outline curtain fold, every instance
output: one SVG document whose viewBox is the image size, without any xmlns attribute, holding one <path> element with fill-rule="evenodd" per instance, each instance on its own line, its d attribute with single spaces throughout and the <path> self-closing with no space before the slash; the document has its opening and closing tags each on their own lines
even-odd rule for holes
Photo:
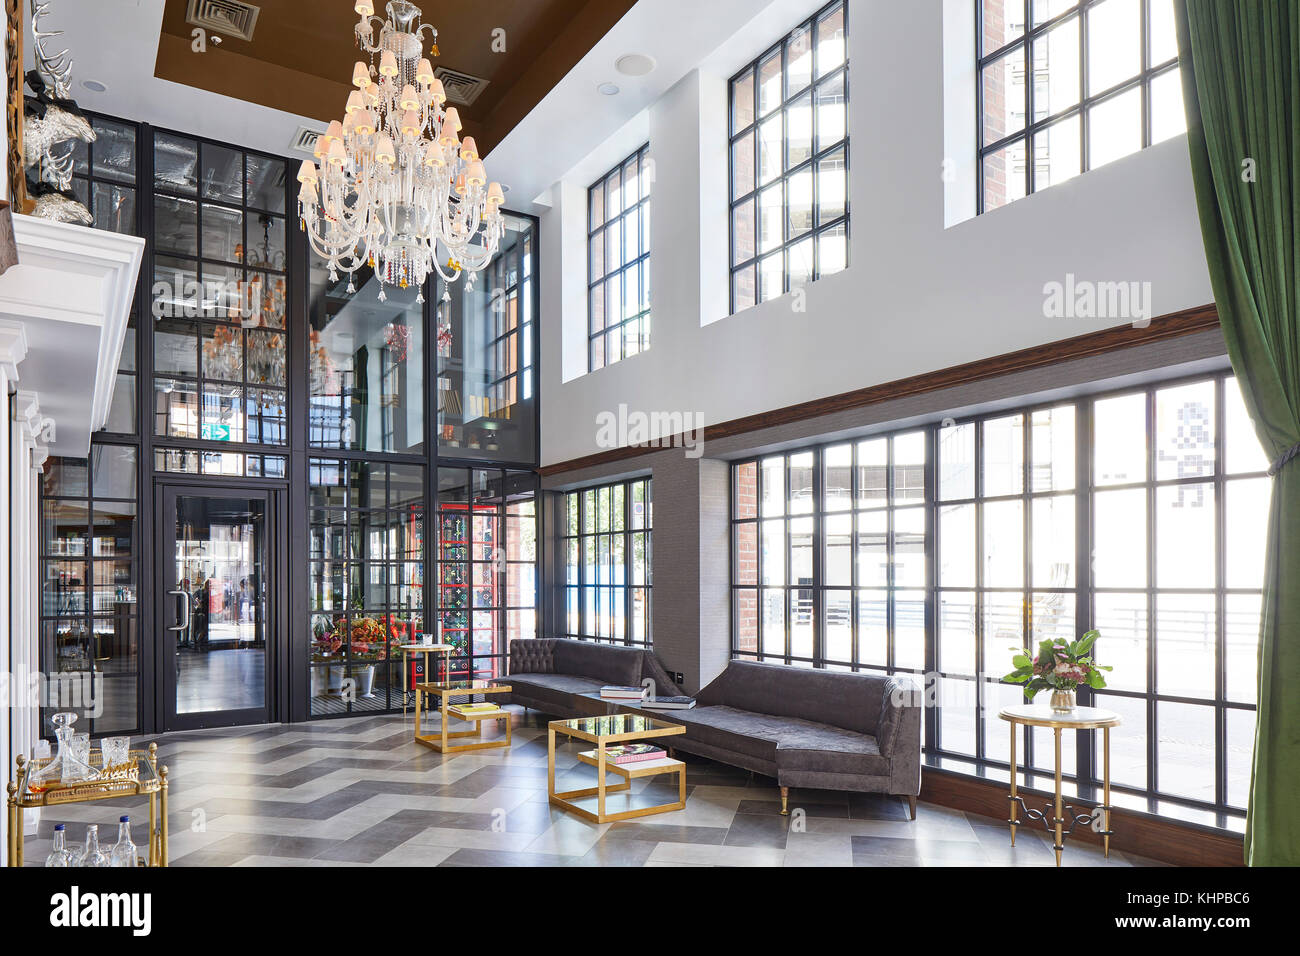
<svg viewBox="0 0 1300 956">
<path fill-rule="evenodd" d="M 1300 865 L 1300 457 L 1295 457 L 1300 436 L 1300 253 L 1295 240 L 1300 198 L 1300 7 L 1289 0 L 1175 0 L 1192 172 L 1208 267 L 1227 348 L 1258 435 L 1276 470 L 1269 514 L 1258 679 L 1258 715 L 1244 856 L 1249 865 Z"/>
</svg>

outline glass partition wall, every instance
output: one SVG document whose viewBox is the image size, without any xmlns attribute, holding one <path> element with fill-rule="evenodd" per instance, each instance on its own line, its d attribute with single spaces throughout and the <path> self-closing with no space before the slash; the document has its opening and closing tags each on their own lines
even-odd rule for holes
<svg viewBox="0 0 1300 956">
<path fill-rule="evenodd" d="M 41 554 L 42 670 L 80 688 L 81 700 L 46 701 L 52 707 L 77 709 L 92 733 L 144 732 L 254 720 L 295 720 L 401 709 L 413 679 L 396 647 L 424 633 L 440 633 L 460 649 L 452 668 L 463 676 L 503 674 L 510 642 L 537 634 L 537 226 L 532 218 L 509 214 L 500 253 L 472 283 L 383 290 L 368 270 L 332 281 L 293 220 L 291 160 L 107 117 L 90 116 L 99 139 L 77 147 L 74 190 L 93 212 L 95 226 L 147 238 L 137 302 L 121 357 L 108 427 L 93 437 L 89 459 L 51 459 L 43 482 Z M 177 501 L 223 516 L 241 502 L 256 504 L 258 571 L 228 581 L 216 562 L 194 563 L 194 536 L 166 508 Z M 198 715 L 173 673 L 210 673 L 232 681 L 265 678 L 265 715 L 234 707 Z M 211 640 L 221 627 L 241 633 L 255 620 L 263 639 Z"/>
</svg>

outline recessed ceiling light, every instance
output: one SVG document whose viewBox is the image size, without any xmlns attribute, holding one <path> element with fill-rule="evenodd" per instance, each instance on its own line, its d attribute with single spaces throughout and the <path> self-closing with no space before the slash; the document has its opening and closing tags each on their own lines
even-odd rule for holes
<svg viewBox="0 0 1300 956">
<path fill-rule="evenodd" d="M 646 75 L 654 70 L 657 64 L 654 58 L 643 54 L 634 53 L 621 56 L 615 63 L 616 68 L 621 74 L 637 77 Z"/>
<path fill-rule="evenodd" d="M 107 91 L 107 86 L 103 83 L 97 80 L 91 79 L 84 79 L 81 84 L 84 88 L 93 92 L 101 93 Z"/>
<path fill-rule="evenodd" d="M 612 96 L 617 95 L 620 91 L 619 87 L 615 84 L 611 82 L 603 82 L 597 86 L 598 92 L 606 96 Z"/>
</svg>

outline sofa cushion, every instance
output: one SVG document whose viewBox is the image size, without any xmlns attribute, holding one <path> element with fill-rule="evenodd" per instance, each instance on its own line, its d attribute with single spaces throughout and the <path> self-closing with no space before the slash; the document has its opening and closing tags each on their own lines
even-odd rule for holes
<svg viewBox="0 0 1300 956">
<path fill-rule="evenodd" d="M 795 718 L 867 734 L 876 734 L 882 703 L 890 680 L 883 676 L 837 672 L 733 660 L 717 681 L 708 688 L 709 703 L 720 703 L 735 709 Z"/>
<path fill-rule="evenodd" d="M 555 673 L 574 675 L 589 678 L 605 684 L 620 685 L 639 685 L 642 673 L 642 651 L 631 647 L 622 647 L 592 642 L 563 639 L 556 639 L 553 652 Z"/>
<path fill-rule="evenodd" d="M 555 639 L 535 639 L 512 641 L 510 648 L 510 670 L 512 674 L 523 673 L 540 673 L 547 674 L 555 672 L 554 659 Z"/>
<path fill-rule="evenodd" d="M 814 725 L 800 721 L 790 725 L 788 731 L 779 738 L 776 751 L 776 763 L 779 770 L 854 774 L 874 776 L 887 776 L 890 771 L 889 759 L 881 755 L 874 737 L 825 725 Z"/>
<path fill-rule="evenodd" d="M 587 678 L 564 674 L 542 674 L 525 673 L 511 675 L 493 682 L 512 686 L 512 694 L 550 705 L 555 708 L 556 714 L 568 714 L 574 710 L 573 696 L 585 693 L 599 692 L 602 682 Z"/>
<path fill-rule="evenodd" d="M 748 712 L 725 706 L 714 706 L 655 715 L 660 719 L 684 725 L 687 729 L 686 736 L 721 749 L 747 755 L 770 762 L 775 762 L 778 739 L 787 727 L 787 720 L 759 713 Z M 673 738 L 665 738 L 671 747 Z"/>
</svg>

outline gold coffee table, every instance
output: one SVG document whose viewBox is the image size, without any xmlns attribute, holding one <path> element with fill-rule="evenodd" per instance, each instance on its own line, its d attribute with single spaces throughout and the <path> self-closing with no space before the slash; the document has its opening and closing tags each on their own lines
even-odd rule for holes
<svg viewBox="0 0 1300 956">
<path fill-rule="evenodd" d="M 1110 729 L 1122 723 L 1119 715 L 1111 711 L 1089 707 L 1076 707 L 1068 713 L 1057 713 L 1044 706 L 1020 705 L 1001 709 L 998 717 L 1010 723 L 1010 790 L 1009 794 L 1011 845 L 1014 846 L 1018 826 L 1017 809 L 1025 810 L 1026 822 L 1043 822 L 1049 833 L 1053 833 L 1056 864 L 1059 868 L 1065 839 L 1077 824 L 1091 825 L 1096 810 L 1102 811 L 1104 828 L 1100 832 L 1103 838 L 1104 854 L 1108 859 L 1111 831 L 1110 778 Z M 1062 730 L 1103 729 L 1103 803 L 1091 813 L 1076 813 L 1074 807 L 1063 803 L 1061 758 L 1062 748 Z M 1025 805 L 1024 798 L 1017 795 L 1017 769 L 1016 750 L 1018 725 L 1049 728 L 1054 731 L 1055 771 L 1055 787 L 1054 802 L 1041 811 L 1031 809 Z M 1069 815 L 1069 827 L 1065 828 L 1067 811 Z"/>
<path fill-rule="evenodd" d="M 548 728 L 548 801 L 593 823 L 603 824 L 685 808 L 685 765 L 682 761 L 666 757 L 620 765 L 606 759 L 605 752 L 608 745 L 666 737 L 685 733 L 685 727 L 654 718 L 626 713 L 609 716 L 550 721 Z M 678 798 L 676 802 L 606 813 L 606 795 L 612 793 L 622 793 L 630 790 L 632 779 L 673 772 L 678 774 Z M 597 769 L 597 787 L 560 792 L 555 789 L 556 765 L 555 758 L 557 733 L 596 744 L 596 749 L 579 753 L 578 760 Z M 574 802 L 596 796 L 594 811 Z M 607 784 L 607 772 L 614 772 L 622 781 L 612 786 Z"/>
<path fill-rule="evenodd" d="M 501 708 L 467 716 L 452 714 L 449 710 L 451 698 L 479 695 L 508 694 L 513 689 L 507 685 L 494 685 L 482 679 L 448 682 L 424 682 L 416 684 L 414 735 L 415 741 L 441 753 L 456 753 L 493 748 L 508 748 L 511 744 L 511 726 L 508 711 Z M 421 735 L 422 699 L 426 693 L 439 697 L 440 728 L 437 733 Z M 484 720 L 505 720 L 505 740 L 480 740 Z M 451 718 L 474 724 L 474 730 L 451 732 L 447 726 Z M 452 744 L 449 740 L 475 738 L 472 743 Z"/>
</svg>

